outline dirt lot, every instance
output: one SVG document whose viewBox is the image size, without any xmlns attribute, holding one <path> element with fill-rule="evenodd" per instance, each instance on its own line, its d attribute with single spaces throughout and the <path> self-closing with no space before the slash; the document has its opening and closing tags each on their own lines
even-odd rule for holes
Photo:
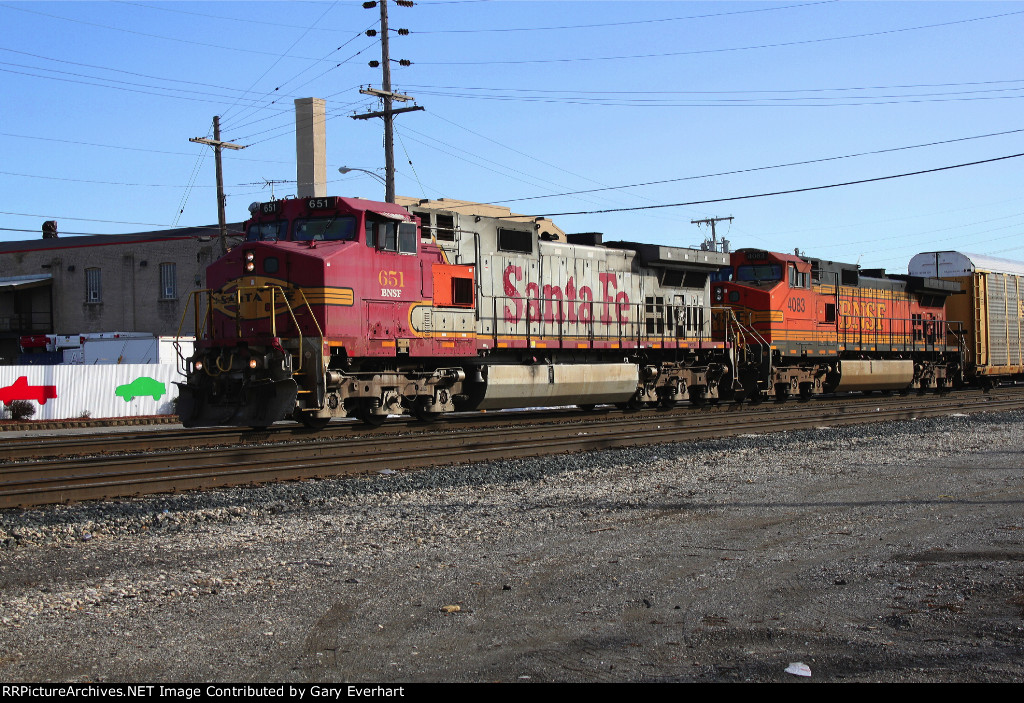
<svg viewBox="0 0 1024 703">
<path fill-rule="evenodd" d="M 1024 432 L 1024 414 L 1013 413 L 819 430 L 462 467 L 345 481 L 320 481 L 0 514 L 0 681 L 17 681 L 528 681 L 1019 681 L 1024 679 Z M 810 668 L 810 680 L 784 671 L 796 661 Z"/>
</svg>

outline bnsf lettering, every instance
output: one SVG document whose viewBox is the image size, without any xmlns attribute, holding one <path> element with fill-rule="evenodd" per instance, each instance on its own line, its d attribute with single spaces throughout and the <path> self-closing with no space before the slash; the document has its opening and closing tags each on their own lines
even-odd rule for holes
<svg viewBox="0 0 1024 703">
<path fill-rule="evenodd" d="M 849 330 L 863 330 L 867 331 L 884 330 L 884 321 L 886 317 L 887 305 L 883 303 L 877 303 L 842 300 L 840 304 L 841 328 Z"/>
<path fill-rule="evenodd" d="M 594 295 L 589 285 L 577 288 L 573 277 L 568 278 L 564 292 L 559 286 L 529 282 L 521 294 L 517 283 L 523 280 L 522 266 L 508 265 L 503 273 L 504 294 L 509 299 L 504 308 L 505 322 L 514 323 L 524 320 L 524 314 L 530 321 L 563 322 L 588 324 L 593 321 Z M 597 304 L 600 321 L 606 325 L 615 322 L 628 323 L 629 296 L 625 291 L 618 291 L 617 275 L 613 273 L 600 273 L 598 277 L 603 297 Z"/>
<path fill-rule="evenodd" d="M 381 288 L 381 297 L 390 298 L 401 298 L 402 294 L 401 289 L 397 289 Z"/>
</svg>

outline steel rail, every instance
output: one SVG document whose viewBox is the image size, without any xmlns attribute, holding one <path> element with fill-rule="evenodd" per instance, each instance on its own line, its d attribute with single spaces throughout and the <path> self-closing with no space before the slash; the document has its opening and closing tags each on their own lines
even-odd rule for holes
<svg viewBox="0 0 1024 703">
<path fill-rule="evenodd" d="M 40 437 L 0 437 L 0 470 L 9 462 L 19 460 L 112 454 L 136 451 L 160 451 L 222 446 L 257 445 L 272 443 L 325 441 L 362 435 L 372 435 L 380 439 L 409 432 L 422 434 L 446 430 L 461 431 L 470 428 L 532 423 L 608 421 L 623 417 L 622 412 L 609 408 L 584 411 L 575 408 L 509 412 L 458 414 L 443 417 L 431 425 L 410 418 L 394 419 L 374 429 L 355 421 L 336 421 L 319 430 L 311 430 L 295 423 L 273 426 L 264 430 L 241 429 L 236 427 L 149 430 L 133 431 L 122 426 L 107 432 L 71 432 Z M 793 408 L 811 407 L 792 399 L 785 405 L 767 401 L 758 405 L 737 406 L 728 402 L 698 409 L 684 403 L 668 410 L 647 410 L 628 413 L 627 418 L 641 416 L 662 418 L 670 414 L 719 413 L 794 412 Z M 913 402 L 916 396 L 886 396 L 872 395 L 814 400 L 810 402 L 841 402 L 844 406 L 871 405 L 888 407 Z M 946 396 L 929 395 L 932 403 L 942 404 L 980 395 L 979 391 L 960 391 Z M 1019 388 L 992 392 L 988 397 L 995 399 L 1007 394 L 1020 393 Z"/>
<path fill-rule="evenodd" d="M 562 423 L 468 430 L 457 433 L 393 436 L 383 443 L 378 436 L 351 437 L 305 444 L 200 449 L 194 452 L 154 452 L 138 455 L 20 463 L 4 466 L 0 473 L 0 508 L 26 507 L 35 505 L 288 480 L 320 478 L 434 466 L 703 439 L 817 427 L 825 423 L 831 426 L 945 415 L 953 411 L 1000 411 L 1024 408 L 1024 396 L 1014 398 L 952 399 L 937 405 L 932 398 L 915 408 L 912 403 L 886 410 L 876 403 L 850 407 L 821 406 L 822 413 L 811 413 L 809 404 L 785 413 L 661 414 L 616 418 L 608 422 Z"/>
</svg>

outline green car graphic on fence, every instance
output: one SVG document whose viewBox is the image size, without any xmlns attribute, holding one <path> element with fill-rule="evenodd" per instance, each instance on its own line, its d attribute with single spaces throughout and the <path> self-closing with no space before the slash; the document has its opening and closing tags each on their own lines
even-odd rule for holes
<svg viewBox="0 0 1024 703">
<path fill-rule="evenodd" d="M 149 377 L 139 377 L 130 383 L 116 387 L 115 395 L 123 397 L 126 402 L 132 401 L 135 397 L 142 396 L 152 396 L 154 400 L 159 400 L 159 398 L 167 392 L 165 384 Z"/>
</svg>

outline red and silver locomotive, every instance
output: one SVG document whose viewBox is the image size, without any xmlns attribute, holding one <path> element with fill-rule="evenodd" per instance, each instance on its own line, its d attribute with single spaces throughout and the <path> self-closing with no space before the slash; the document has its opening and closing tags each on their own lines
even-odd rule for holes
<svg viewBox="0 0 1024 703">
<path fill-rule="evenodd" d="M 207 290 L 196 292 L 197 351 L 187 362 L 187 381 L 180 384 L 179 415 L 187 426 L 229 424 L 260 427 L 290 417 L 315 428 L 335 417 L 356 416 L 373 425 L 391 414 L 411 413 L 426 420 L 446 411 L 550 405 L 616 403 L 627 405 L 718 397 L 719 388 L 732 389 L 732 347 L 723 336 L 712 338 L 710 276 L 729 263 L 728 254 L 628 242 L 603 242 L 598 234 L 566 235 L 548 220 L 513 215 L 492 207 L 454 201 L 410 201 L 407 207 L 352 198 L 331 197 L 278 200 L 251 205 L 243 242 L 207 269 Z"/>
</svg>

